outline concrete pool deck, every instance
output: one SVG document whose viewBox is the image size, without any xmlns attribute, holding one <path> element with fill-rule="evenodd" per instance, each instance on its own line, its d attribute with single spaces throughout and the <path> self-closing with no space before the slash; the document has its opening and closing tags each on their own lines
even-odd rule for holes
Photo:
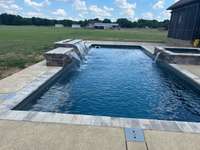
<svg viewBox="0 0 200 150">
<path fill-rule="evenodd" d="M 200 123 L 179 122 L 171 121 L 141 119 L 121 118 L 89 116 L 85 115 L 78 115 L 62 114 L 38 112 L 24 111 L 18 111 L 12 110 L 15 106 L 24 100 L 28 96 L 61 71 L 62 67 L 47 67 L 43 61 L 0 81 L 0 137 L 6 137 L 1 141 L 0 139 L 0 149 L 28 149 L 32 148 L 39 149 L 91 149 L 120 149 L 153 150 L 167 149 L 179 150 L 190 149 L 199 150 L 200 134 Z M 145 143 L 135 143 L 125 142 L 123 127 L 134 128 L 140 128 L 145 130 Z M 182 70 L 197 81 L 200 81 L 200 66 L 196 65 L 171 65 L 177 69 Z M 148 54 L 153 55 L 155 46 L 164 46 L 164 44 L 132 42 L 100 42 L 104 44 L 135 45 L 140 45 L 146 49 Z M 61 142 L 54 143 L 51 141 L 57 141 L 58 138 Z M 94 41 L 91 43 L 100 43 Z M 63 137 L 58 136 L 62 134 Z M 11 121 L 5 121 L 7 120 L 13 120 Z M 116 141 L 115 137 L 118 138 Z"/>
<path fill-rule="evenodd" d="M 126 141 L 123 128 L 107 128 L 103 127 L 83 126 L 79 126 L 56 124 L 39 123 L 16 121 L 4 121 L 0 120 L 0 137 L 4 137 L 0 141 L 0 149 L 3 150 L 53 150 L 167 150 L 171 149 L 176 150 L 200 150 L 199 140 L 200 142 L 200 135 L 198 134 L 181 133 L 171 132 L 164 132 L 148 130 L 144 130 L 145 142 L 128 142 Z"/>
</svg>

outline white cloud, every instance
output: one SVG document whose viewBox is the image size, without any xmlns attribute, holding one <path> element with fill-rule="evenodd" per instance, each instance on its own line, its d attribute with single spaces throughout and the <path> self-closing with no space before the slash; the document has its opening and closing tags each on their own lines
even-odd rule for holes
<svg viewBox="0 0 200 150">
<path fill-rule="evenodd" d="M 115 9 L 106 6 L 100 7 L 99 7 L 96 5 L 87 5 L 85 0 L 74 0 L 73 3 L 73 5 L 75 9 L 78 13 L 78 16 L 83 19 L 84 18 L 86 17 L 84 16 L 90 13 L 91 16 L 94 16 L 100 18 L 109 17 L 111 16 L 111 12 Z"/>
<path fill-rule="evenodd" d="M 55 17 L 55 18 L 61 20 L 61 19 L 65 19 L 67 16 L 67 14 L 65 10 L 63 9 L 58 9 L 53 12 L 51 13 L 56 16 Z"/>
<path fill-rule="evenodd" d="M 74 0 L 74 6 L 77 11 L 82 12 L 86 12 L 88 9 L 85 1 L 83 0 Z"/>
<path fill-rule="evenodd" d="M 67 15 L 64 9 L 58 9 L 53 12 L 51 13 L 54 15 L 62 16 L 63 17 Z"/>
<path fill-rule="evenodd" d="M 159 0 L 153 5 L 153 9 L 163 9 L 164 8 L 165 0 Z"/>
<path fill-rule="evenodd" d="M 50 0 L 52 1 L 65 2 L 69 2 L 71 0 Z"/>
<path fill-rule="evenodd" d="M 133 18 L 135 14 L 136 4 L 137 3 L 129 3 L 128 0 L 115 0 L 117 7 L 121 9 L 124 15 L 125 15 L 129 18 Z"/>
<path fill-rule="evenodd" d="M 19 12 L 23 9 L 21 7 L 16 4 L 14 0 L 0 0 L 0 13 L 4 13 L 15 14 L 19 14 Z"/>
<path fill-rule="evenodd" d="M 166 19 L 170 19 L 171 14 L 169 10 L 165 10 L 161 12 L 159 16 L 156 17 L 156 19 L 162 21 Z"/>
<path fill-rule="evenodd" d="M 33 17 L 46 18 L 50 18 L 44 14 L 40 12 L 28 12 L 24 14 L 24 16 L 29 18 Z"/>
<path fill-rule="evenodd" d="M 30 6 L 36 9 L 36 10 L 40 10 L 40 8 L 48 6 L 50 4 L 49 0 L 45 0 L 41 2 L 37 2 L 32 0 L 24 0 L 24 4 L 25 3 Z"/>
<path fill-rule="evenodd" d="M 142 19 L 153 20 L 154 18 L 154 17 L 153 13 L 149 12 L 144 13 L 142 15 Z"/>
<path fill-rule="evenodd" d="M 102 8 L 101 8 L 96 5 L 92 5 L 89 7 L 89 11 L 93 14 L 96 16 L 94 17 L 102 18 L 106 17 L 110 17 L 111 15 L 111 13 L 109 12 L 113 11 L 113 8 L 109 8 L 105 6 Z"/>
<path fill-rule="evenodd" d="M 171 11 L 169 10 L 164 10 L 162 13 L 163 18 L 166 19 L 170 19 L 171 13 Z"/>
<path fill-rule="evenodd" d="M 180 0 L 174 0 L 175 3 L 179 1 Z"/>
<path fill-rule="evenodd" d="M 107 11 L 111 11 L 110 12 L 114 11 L 114 8 L 109 8 L 111 7 L 104 6 L 103 9 Z"/>
</svg>

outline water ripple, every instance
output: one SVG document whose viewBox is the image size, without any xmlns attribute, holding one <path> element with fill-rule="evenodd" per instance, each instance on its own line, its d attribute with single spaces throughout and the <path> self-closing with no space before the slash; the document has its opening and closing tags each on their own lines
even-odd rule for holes
<svg viewBox="0 0 200 150">
<path fill-rule="evenodd" d="M 140 50 L 136 49 L 131 50 L 121 49 L 116 49 L 102 48 L 100 49 L 91 49 L 85 61 L 78 70 L 73 72 L 64 74 L 61 78 L 30 106 L 26 106 L 24 109 L 39 111 L 44 111 L 65 113 L 80 114 L 103 115 L 107 116 L 124 117 L 143 118 L 186 121 L 200 121 L 200 97 L 199 93 L 195 92 L 192 88 L 166 69 L 162 68 L 157 65 L 147 56 Z"/>
</svg>

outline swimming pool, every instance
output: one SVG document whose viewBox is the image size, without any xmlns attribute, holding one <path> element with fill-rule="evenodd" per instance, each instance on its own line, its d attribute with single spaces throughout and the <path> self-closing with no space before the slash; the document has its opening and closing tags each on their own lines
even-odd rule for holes
<svg viewBox="0 0 200 150">
<path fill-rule="evenodd" d="M 49 112 L 56 112 L 61 113 L 93 115 L 102 116 L 122 117 L 135 118 L 171 120 L 184 121 L 200 121 L 200 94 L 192 90 L 192 88 L 168 70 L 159 66 L 140 49 L 136 48 L 129 49 L 121 48 L 108 48 L 104 47 L 99 49 L 91 48 L 83 64 L 77 69 L 73 69 L 62 74 L 53 85 L 49 87 L 46 91 L 37 97 L 30 103 L 27 104 L 22 107 L 18 106 L 16 109 Z"/>
</svg>

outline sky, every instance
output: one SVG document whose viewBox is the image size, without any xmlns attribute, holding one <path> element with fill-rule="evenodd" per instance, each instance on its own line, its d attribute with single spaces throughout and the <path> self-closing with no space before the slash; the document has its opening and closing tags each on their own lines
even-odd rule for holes
<svg viewBox="0 0 200 150">
<path fill-rule="evenodd" d="M 114 21 L 118 18 L 127 18 L 132 21 L 140 19 L 149 19 L 149 20 L 153 19 L 162 20 L 170 18 L 170 11 L 165 11 L 169 6 L 178 1 L 179 0 L 0 0 L 0 13 L 6 13 L 20 15 L 24 17 L 39 17 L 53 19 L 59 19 L 57 20 L 65 19 L 80 20 L 98 18 L 102 19 L 106 18 L 110 19 Z"/>
</svg>

